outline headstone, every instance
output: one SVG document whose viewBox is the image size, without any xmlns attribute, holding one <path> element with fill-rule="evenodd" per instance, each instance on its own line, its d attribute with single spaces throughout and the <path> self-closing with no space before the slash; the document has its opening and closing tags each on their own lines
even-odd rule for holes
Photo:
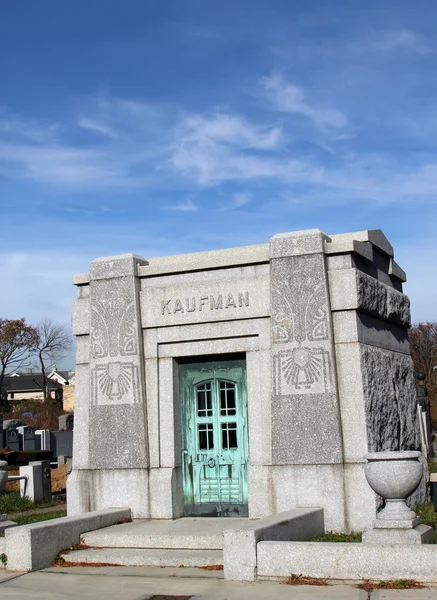
<svg viewBox="0 0 437 600">
<path fill-rule="evenodd" d="M 21 450 L 20 438 L 20 434 L 18 430 L 9 428 L 5 433 L 5 444 L 10 450 L 17 451 Z"/>
<path fill-rule="evenodd" d="M 50 448 L 53 452 L 53 455 L 57 457 L 58 455 L 67 456 L 73 456 L 73 431 L 59 431 L 53 432 L 53 430 L 50 434 Z"/>
<path fill-rule="evenodd" d="M 32 451 L 36 450 L 35 428 L 26 426 L 22 428 L 21 439 L 22 437 L 22 447 L 24 451 L 29 450 L 27 451 Z"/>
<path fill-rule="evenodd" d="M 72 414 L 65 414 L 60 416 L 59 415 L 58 421 L 59 431 L 69 431 L 73 430 L 74 424 L 74 415 Z"/>
</svg>

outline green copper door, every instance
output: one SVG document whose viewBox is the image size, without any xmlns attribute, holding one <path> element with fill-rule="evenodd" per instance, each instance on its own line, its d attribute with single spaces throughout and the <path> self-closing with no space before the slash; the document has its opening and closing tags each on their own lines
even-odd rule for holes
<svg viewBox="0 0 437 600">
<path fill-rule="evenodd" d="M 248 446 L 246 376 L 245 359 L 180 364 L 182 427 L 182 459 L 185 515 L 190 516 L 196 515 L 211 516 L 247 516 L 247 480 Z"/>
</svg>

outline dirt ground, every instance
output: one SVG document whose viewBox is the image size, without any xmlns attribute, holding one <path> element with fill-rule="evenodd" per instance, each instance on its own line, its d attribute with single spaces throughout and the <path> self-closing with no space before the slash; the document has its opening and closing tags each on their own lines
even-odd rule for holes
<svg viewBox="0 0 437 600">
<path fill-rule="evenodd" d="M 66 488 L 67 469 L 67 465 L 63 465 L 59 467 L 51 470 L 51 485 L 52 493 L 58 493 L 65 492 Z M 6 484 L 5 491 L 18 491 L 20 488 L 20 481 L 14 481 Z M 19 470 L 14 471 L 9 471 L 8 474 L 11 475 L 19 475 Z"/>
</svg>

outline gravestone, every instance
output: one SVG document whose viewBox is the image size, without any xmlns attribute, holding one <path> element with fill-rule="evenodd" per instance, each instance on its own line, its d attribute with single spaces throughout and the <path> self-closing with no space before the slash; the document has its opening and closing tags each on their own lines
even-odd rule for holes
<svg viewBox="0 0 437 600">
<path fill-rule="evenodd" d="M 19 431 L 16 429 L 8 428 L 5 433 L 5 443 L 7 447 L 11 450 L 15 451 L 19 451 L 22 449 L 21 444 L 21 437 Z"/>
<path fill-rule="evenodd" d="M 22 440 L 22 448 L 25 452 L 27 450 L 32 451 L 36 450 L 35 428 L 26 426 L 21 429 L 23 430 L 21 434 Z M 22 428 L 17 428 L 20 429 Z"/>
<path fill-rule="evenodd" d="M 73 431 L 51 431 L 50 434 L 50 449 L 52 450 L 55 457 L 61 456 L 70 457 L 73 455 Z"/>
</svg>

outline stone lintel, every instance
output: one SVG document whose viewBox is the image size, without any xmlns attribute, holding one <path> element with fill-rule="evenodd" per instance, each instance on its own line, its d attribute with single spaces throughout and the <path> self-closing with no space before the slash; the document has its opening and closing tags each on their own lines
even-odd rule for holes
<svg viewBox="0 0 437 600">
<path fill-rule="evenodd" d="M 261 245 L 246 246 L 235 248 L 229 248 L 220 250 L 208 251 L 148 259 L 146 266 L 139 265 L 138 272 L 140 277 L 153 277 L 159 275 L 168 275 L 196 271 L 202 271 L 214 269 L 223 269 L 238 266 L 265 263 L 269 261 L 269 244 L 259 244 Z"/>
</svg>

